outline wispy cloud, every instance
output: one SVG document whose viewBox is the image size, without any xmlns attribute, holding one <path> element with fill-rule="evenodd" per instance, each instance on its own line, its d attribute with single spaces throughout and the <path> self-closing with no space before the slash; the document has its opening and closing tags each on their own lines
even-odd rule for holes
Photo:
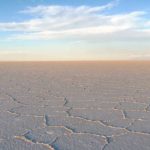
<svg viewBox="0 0 150 150">
<path fill-rule="evenodd" d="M 76 15 L 80 14 L 80 15 L 93 13 L 98 12 L 104 11 L 105 10 L 110 9 L 117 5 L 119 1 L 120 0 L 117 0 L 113 1 L 105 5 L 95 7 L 85 6 L 80 6 L 76 7 L 70 6 L 61 6 L 57 5 L 43 6 L 40 5 L 35 7 L 28 7 L 27 9 L 20 11 L 21 13 L 32 14 L 40 16 L 54 16 L 68 14 L 72 13 L 72 15 Z"/>
<path fill-rule="evenodd" d="M 72 37 L 81 38 L 91 38 L 91 36 L 100 36 L 98 37 L 105 36 L 111 34 L 117 34 L 121 32 L 126 32 L 128 35 L 130 31 L 130 33 L 133 37 L 132 33 L 141 34 L 143 35 L 145 31 L 143 29 L 144 23 L 149 25 L 149 20 L 142 23 L 142 17 L 147 12 L 140 11 L 136 11 L 124 14 L 119 14 L 109 15 L 105 13 L 105 11 L 112 8 L 117 5 L 118 1 L 114 1 L 105 5 L 96 7 L 88 6 L 60 6 L 56 5 L 44 6 L 29 7 L 24 10 L 20 11 L 20 13 L 23 13 L 32 17 L 32 19 L 19 22 L 6 22 L 8 23 L 0 22 L 0 31 L 18 31 L 22 33 L 17 34 L 13 34 L 7 39 L 19 39 L 21 40 L 26 39 L 30 40 L 35 39 L 48 39 Z"/>
</svg>

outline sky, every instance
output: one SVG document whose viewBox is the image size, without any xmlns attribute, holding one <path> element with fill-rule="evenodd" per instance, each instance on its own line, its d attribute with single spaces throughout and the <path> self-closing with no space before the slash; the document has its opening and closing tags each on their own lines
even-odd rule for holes
<svg viewBox="0 0 150 150">
<path fill-rule="evenodd" d="M 0 61 L 31 61 L 38 60 L 36 61 L 67 60 L 150 60 L 150 0 L 4 0 L 0 0 Z"/>
</svg>

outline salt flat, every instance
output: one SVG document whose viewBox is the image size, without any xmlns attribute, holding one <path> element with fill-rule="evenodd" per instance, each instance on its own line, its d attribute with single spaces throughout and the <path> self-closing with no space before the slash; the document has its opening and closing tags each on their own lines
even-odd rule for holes
<svg viewBox="0 0 150 150">
<path fill-rule="evenodd" d="M 1 62 L 0 65 L 0 150 L 150 150 L 150 62 L 12 62 Z"/>
</svg>

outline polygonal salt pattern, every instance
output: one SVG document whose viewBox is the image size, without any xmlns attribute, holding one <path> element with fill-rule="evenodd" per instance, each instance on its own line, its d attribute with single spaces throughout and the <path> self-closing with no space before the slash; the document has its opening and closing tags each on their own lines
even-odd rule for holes
<svg viewBox="0 0 150 150">
<path fill-rule="evenodd" d="M 17 63 L 11 63 L 0 63 L 0 150 L 150 150 L 150 104 L 150 63 L 148 62 L 47 62 L 27 63 L 23 62 Z"/>
</svg>

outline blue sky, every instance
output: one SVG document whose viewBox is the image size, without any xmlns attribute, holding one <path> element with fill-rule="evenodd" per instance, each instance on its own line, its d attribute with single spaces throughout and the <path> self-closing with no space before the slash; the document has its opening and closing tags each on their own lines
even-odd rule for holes
<svg viewBox="0 0 150 150">
<path fill-rule="evenodd" d="M 75 1 L 69 0 L 10 0 L 0 1 L 0 60 L 73 60 L 111 60 L 150 59 L 150 0 L 77 0 Z"/>
</svg>

